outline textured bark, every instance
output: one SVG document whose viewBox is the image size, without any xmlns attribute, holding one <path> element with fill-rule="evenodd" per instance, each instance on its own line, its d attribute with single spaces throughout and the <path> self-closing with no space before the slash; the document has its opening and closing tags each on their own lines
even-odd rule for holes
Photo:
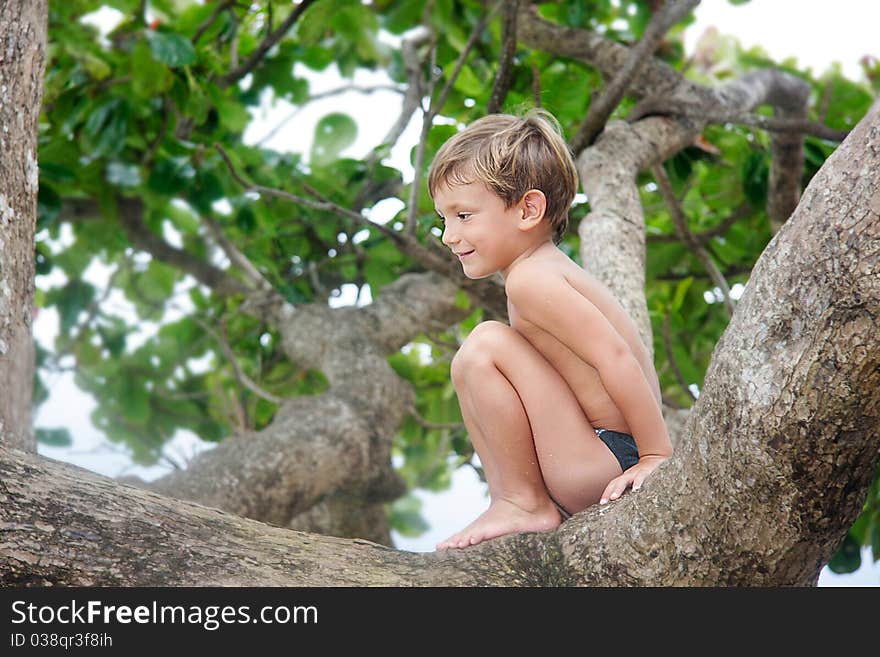
<svg viewBox="0 0 880 657">
<path fill-rule="evenodd" d="M 31 335 L 32 312 L 34 295 L 34 242 L 38 180 L 37 147 L 37 125 L 42 99 L 45 60 L 47 5 L 45 0 L 5 0 L 0 6 L 0 443 L 36 452 L 36 444 L 30 412 L 34 371 L 34 350 Z"/>
<path fill-rule="evenodd" d="M 483 547 L 478 553 L 420 554 L 397 551 L 359 539 L 347 540 L 299 532 L 263 524 L 193 503 L 165 497 L 122 484 L 71 465 L 0 447 L 0 585 L 201 586 L 274 586 L 541 585 L 557 583 L 558 553 L 552 544 L 540 544 L 530 533 Z"/>
<path fill-rule="evenodd" d="M 880 107 L 879 103 L 813 178 L 797 210 L 760 257 L 731 322 L 714 351 L 701 396 L 692 411 L 675 455 L 638 495 L 626 495 L 611 509 L 589 509 L 587 528 L 567 524 L 561 531 L 564 554 L 581 574 L 580 584 L 628 583 L 730 585 L 812 585 L 861 509 L 880 455 L 880 192 Z"/>
<path fill-rule="evenodd" d="M 409 554 L 371 544 L 288 531 L 122 485 L 77 468 L 0 447 L 0 582 L 7 584 L 210 585 L 812 585 L 861 508 L 880 455 L 880 135 L 879 103 L 813 178 L 794 214 L 762 254 L 729 326 L 715 349 L 703 390 L 671 458 L 636 492 L 602 507 L 592 506 L 550 533 L 509 535 L 465 550 L 438 554 Z"/>
<path fill-rule="evenodd" d="M 408 274 L 387 286 L 371 305 L 361 308 L 333 308 L 315 305 L 287 309 L 288 321 L 279 322 L 283 347 L 290 358 L 302 366 L 320 369 L 327 377 L 331 387 L 324 394 L 290 399 L 282 407 L 271 424 L 260 432 L 229 438 L 213 449 L 196 457 L 185 471 L 174 472 L 154 482 L 140 485 L 157 492 L 213 506 L 236 514 L 282 526 L 295 526 L 330 534 L 379 539 L 382 531 L 361 532 L 367 525 L 352 520 L 358 514 L 376 517 L 381 504 L 401 496 L 404 487 L 390 467 L 390 440 L 414 403 L 413 389 L 390 368 L 386 358 L 423 331 L 449 326 L 469 312 L 455 305 L 456 286 L 435 274 Z M 324 505 L 303 519 L 296 517 L 322 501 Z M 345 511 L 342 500 L 361 500 Z"/>
</svg>

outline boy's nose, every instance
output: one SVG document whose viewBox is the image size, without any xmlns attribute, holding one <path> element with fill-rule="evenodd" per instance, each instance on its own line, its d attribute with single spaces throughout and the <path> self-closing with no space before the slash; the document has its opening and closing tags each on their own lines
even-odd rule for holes
<svg viewBox="0 0 880 657">
<path fill-rule="evenodd" d="M 458 241 L 451 233 L 447 226 L 443 231 L 441 238 L 442 243 L 450 247 L 451 249 L 452 244 Z"/>
</svg>

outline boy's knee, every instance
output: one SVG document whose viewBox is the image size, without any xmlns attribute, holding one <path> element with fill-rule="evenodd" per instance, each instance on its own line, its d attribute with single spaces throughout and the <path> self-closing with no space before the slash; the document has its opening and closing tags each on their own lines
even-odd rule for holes
<svg viewBox="0 0 880 657">
<path fill-rule="evenodd" d="M 450 374 L 454 385 L 462 383 L 469 372 L 490 365 L 494 362 L 494 357 L 506 338 L 505 331 L 512 330 L 508 325 L 493 320 L 480 323 L 471 332 L 453 358 L 451 363 Z"/>
</svg>

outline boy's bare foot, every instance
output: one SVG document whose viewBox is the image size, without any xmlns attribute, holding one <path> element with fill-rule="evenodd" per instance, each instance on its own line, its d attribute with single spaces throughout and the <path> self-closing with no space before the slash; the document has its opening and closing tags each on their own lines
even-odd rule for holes
<svg viewBox="0 0 880 657">
<path fill-rule="evenodd" d="M 527 510 L 506 499 L 500 498 L 492 501 L 488 509 L 463 530 L 436 545 L 436 549 L 462 548 L 477 544 L 485 540 L 516 532 L 545 531 L 553 530 L 561 524 L 562 518 L 553 503 L 548 500 L 545 505 L 533 511 Z"/>
</svg>

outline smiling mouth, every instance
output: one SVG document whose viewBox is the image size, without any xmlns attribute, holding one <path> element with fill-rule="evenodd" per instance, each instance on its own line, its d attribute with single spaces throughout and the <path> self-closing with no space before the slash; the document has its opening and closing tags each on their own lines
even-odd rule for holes
<svg viewBox="0 0 880 657">
<path fill-rule="evenodd" d="M 473 253 L 476 250 L 472 250 L 470 251 L 458 253 L 456 254 L 460 259 L 465 257 Z"/>
</svg>

